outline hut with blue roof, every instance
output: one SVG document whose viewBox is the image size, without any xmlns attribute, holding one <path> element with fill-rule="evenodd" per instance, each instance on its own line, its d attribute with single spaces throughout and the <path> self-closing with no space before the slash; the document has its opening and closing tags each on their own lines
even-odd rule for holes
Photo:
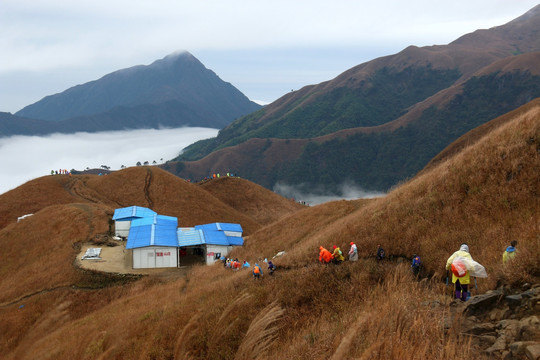
<svg viewBox="0 0 540 360">
<path fill-rule="evenodd" d="M 113 218 L 116 224 L 120 224 L 120 228 L 128 230 L 127 236 L 126 249 L 132 251 L 133 268 L 137 269 L 148 268 L 162 268 L 186 266 L 198 263 L 212 264 L 222 256 L 227 256 L 234 246 L 243 246 L 243 231 L 240 224 L 222 223 L 214 223 L 185 228 L 178 228 L 178 218 L 169 216 L 160 215 L 149 209 L 134 206 L 128 208 L 116 209 Z M 122 226 L 127 222 L 130 226 Z"/>
<path fill-rule="evenodd" d="M 176 231 L 178 222 L 176 217 L 165 216 L 156 214 L 152 216 L 132 220 L 131 225 L 126 244 L 126 249 L 132 250 L 133 268 L 137 269 L 144 268 L 153 268 L 178 267 L 178 257 Z"/>
</svg>

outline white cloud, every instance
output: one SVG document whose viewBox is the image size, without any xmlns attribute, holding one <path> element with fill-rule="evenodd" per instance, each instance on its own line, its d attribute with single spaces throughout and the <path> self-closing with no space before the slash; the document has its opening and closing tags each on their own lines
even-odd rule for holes
<svg viewBox="0 0 540 360">
<path fill-rule="evenodd" d="M 291 185 L 280 182 L 274 186 L 273 191 L 287 198 L 294 198 L 296 201 L 303 202 L 309 205 L 316 205 L 327 202 L 337 200 L 350 200 L 372 198 L 385 196 L 387 194 L 379 192 L 367 191 L 349 181 L 347 181 L 337 186 L 338 190 L 337 192 L 327 189 L 322 183 L 316 186 L 303 184 L 295 185 Z"/>
<path fill-rule="evenodd" d="M 0 160 L 3 170 L 0 174 L 0 194 L 10 190 L 32 179 L 50 174 L 51 170 L 68 169 L 83 170 L 87 168 L 99 168 L 103 165 L 110 166 L 112 170 L 117 170 L 123 165 L 127 167 L 134 166 L 139 160 L 142 164 L 146 161 L 152 164 L 154 160 L 158 163 L 169 160 L 177 156 L 182 149 L 198 140 L 217 136 L 218 129 L 200 128 L 179 128 L 158 130 L 151 129 L 94 133 L 58 134 L 43 137 L 31 136 L 16 136 L 5 138 L 0 138 Z"/>
</svg>

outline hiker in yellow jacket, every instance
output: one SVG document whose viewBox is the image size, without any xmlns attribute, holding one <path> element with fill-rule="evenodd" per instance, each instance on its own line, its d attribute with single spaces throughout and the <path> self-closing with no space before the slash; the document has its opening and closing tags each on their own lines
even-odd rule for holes
<svg viewBox="0 0 540 360">
<path fill-rule="evenodd" d="M 467 298 L 468 287 L 470 283 L 470 275 L 468 270 L 464 269 L 464 274 L 458 277 L 452 270 L 452 281 L 455 285 L 455 299 L 459 299 L 466 302 Z M 473 260 L 469 252 L 468 244 L 462 244 L 459 250 L 453 253 L 448 259 L 446 265 L 446 271 L 451 270 L 453 262 L 457 257 L 467 258 Z"/>
<path fill-rule="evenodd" d="M 340 249 L 340 248 L 335 245 L 333 247 L 333 258 L 335 263 L 338 264 L 344 261 L 345 260 Z"/>
<path fill-rule="evenodd" d="M 518 241 L 514 240 L 510 243 L 512 244 L 506 248 L 504 252 L 502 257 L 503 261 L 503 264 L 505 264 L 516 256 L 517 250 L 516 248 L 517 242 Z"/>
</svg>

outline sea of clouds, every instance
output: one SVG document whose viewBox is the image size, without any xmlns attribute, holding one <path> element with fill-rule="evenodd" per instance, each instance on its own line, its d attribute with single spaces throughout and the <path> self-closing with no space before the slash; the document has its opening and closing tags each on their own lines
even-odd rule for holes
<svg viewBox="0 0 540 360">
<path fill-rule="evenodd" d="M 153 164 L 154 161 L 159 164 L 176 157 L 187 146 L 197 141 L 217 136 L 218 129 L 185 127 L 173 129 L 152 129 L 117 131 L 93 133 L 53 134 L 49 136 L 16 136 L 0 138 L 0 160 L 2 167 L 0 174 L 0 195 L 21 185 L 30 180 L 51 174 L 51 170 L 83 170 L 87 168 L 99 168 L 103 165 L 107 166 L 114 170 L 120 169 L 123 165 L 127 167 L 136 166 L 136 162 Z"/>
<path fill-rule="evenodd" d="M 50 176 L 51 171 L 68 170 L 80 170 L 100 168 L 106 166 L 113 170 L 118 170 L 123 166 L 127 167 L 136 166 L 137 162 L 153 164 L 161 164 L 176 157 L 187 146 L 197 141 L 217 136 L 218 129 L 185 127 L 173 129 L 152 129 L 117 131 L 92 133 L 58 134 L 46 136 L 16 136 L 0 138 L 0 161 L 3 169 L 0 173 L 0 195 L 31 180 L 43 176 Z M 384 196 L 384 193 L 366 191 L 352 183 L 343 183 L 336 192 L 327 190 L 324 185 L 307 187 L 300 185 L 294 186 L 278 182 L 273 191 L 284 196 L 311 205 L 315 205 L 330 201 L 343 199 L 348 200 Z"/>
<path fill-rule="evenodd" d="M 309 205 L 316 205 L 330 201 L 341 200 L 352 200 L 364 198 L 384 197 L 386 194 L 382 192 L 367 191 L 355 184 L 349 181 L 346 181 L 339 185 L 336 190 L 330 190 L 322 184 L 317 186 L 306 186 L 305 184 L 295 185 L 286 184 L 281 182 L 278 183 L 274 186 L 273 191 L 287 198 L 293 198 L 297 201 Z"/>
</svg>

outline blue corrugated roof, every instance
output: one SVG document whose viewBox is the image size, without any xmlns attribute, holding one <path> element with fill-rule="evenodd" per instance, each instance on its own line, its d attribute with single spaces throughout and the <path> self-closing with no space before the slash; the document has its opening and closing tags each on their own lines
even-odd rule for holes
<svg viewBox="0 0 540 360">
<path fill-rule="evenodd" d="M 148 225 L 153 224 L 160 225 L 164 225 L 173 227 L 176 229 L 178 225 L 178 219 L 175 217 L 168 216 L 155 214 L 155 215 L 142 218 L 134 219 L 131 224 L 132 227 L 137 226 Z"/>
<path fill-rule="evenodd" d="M 143 225 L 130 228 L 126 245 L 126 249 L 130 249 L 151 246 L 164 246 L 177 247 L 178 245 L 176 230 L 176 227 L 169 225 L 171 224 L 163 225 L 149 224 L 151 225 Z"/>
<path fill-rule="evenodd" d="M 226 231 L 239 232 L 243 232 L 243 230 L 240 224 L 226 223 L 209 223 L 211 224 L 197 225 L 195 227 L 196 229 L 211 230 Z"/>
<path fill-rule="evenodd" d="M 193 228 L 191 229 L 178 229 L 177 231 L 178 247 L 191 246 L 200 245 L 205 243 L 204 235 L 202 230 L 197 230 Z"/>
<path fill-rule="evenodd" d="M 129 207 L 121 208 L 115 210 L 112 220 L 123 220 L 128 221 L 132 220 L 136 218 L 144 218 L 142 217 L 157 215 L 157 213 L 147 208 L 137 206 L 133 206 Z"/>
<path fill-rule="evenodd" d="M 116 209 L 113 218 L 115 220 L 119 220 L 132 221 L 126 245 L 126 249 L 130 249 L 151 246 L 169 246 L 174 247 L 193 246 L 205 244 L 221 245 L 226 246 L 243 246 L 242 229 L 241 224 L 223 223 L 214 223 L 202 225 L 198 225 L 193 228 L 184 228 L 178 229 L 178 219 L 175 217 L 159 215 L 152 210 L 145 208 L 136 206 L 126 207 L 127 208 Z"/>
<path fill-rule="evenodd" d="M 227 238 L 223 232 L 221 231 L 217 231 L 211 230 L 205 229 L 207 230 L 203 230 L 206 244 L 221 245 L 228 246 L 229 242 Z"/>
<path fill-rule="evenodd" d="M 227 231 L 238 232 L 242 233 L 243 231 L 243 230 L 240 224 L 228 223 L 217 223 L 220 229 L 220 230 Z"/>
<path fill-rule="evenodd" d="M 237 237 L 227 236 L 227 240 L 231 246 L 243 246 L 244 242 L 243 238 L 241 237 Z"/>
</svg>

